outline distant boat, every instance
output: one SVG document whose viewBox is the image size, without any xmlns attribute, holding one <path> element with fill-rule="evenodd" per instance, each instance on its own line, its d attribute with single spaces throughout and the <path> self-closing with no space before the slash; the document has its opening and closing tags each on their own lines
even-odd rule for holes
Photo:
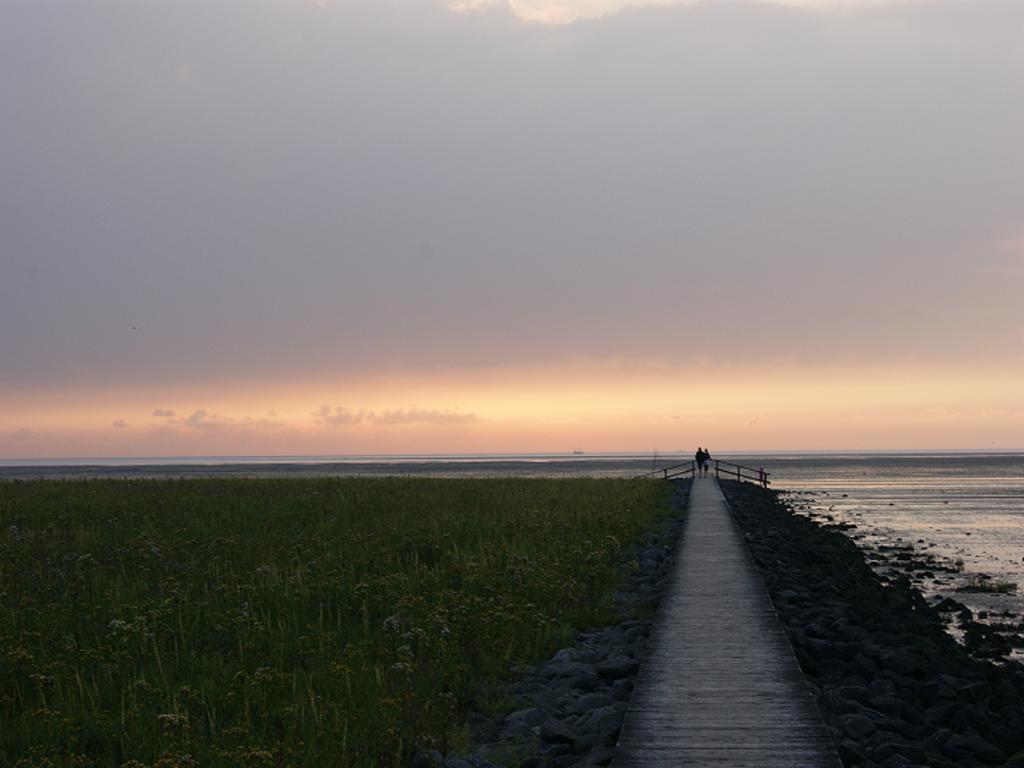
<svg viewBox="0 0 1024 768">
<path fill-rule="evenodd" d="M 573 451 L 574 456 L 575 455 L 584 455 L 584 451 L 580 450 L 581 449 L 577 449 Z"/>
</svg>

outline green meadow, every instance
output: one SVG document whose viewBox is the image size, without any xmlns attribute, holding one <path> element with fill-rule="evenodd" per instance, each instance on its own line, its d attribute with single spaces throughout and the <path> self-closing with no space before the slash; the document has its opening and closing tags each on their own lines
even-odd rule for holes
<svg viewBox="0 0 1024 768">
<path fill-rule="evenodd" d="M 577 628 L 609 621 L 621 554 L 668 514 L 669 484 L 621 479 L 230 479 L 0 483 L 0 766 L 137 767 L 193 766 L 401 766 L 417 747 L 453 748 L 465 743 L 467 712 L 503 706 L 494 699 L 495 686 L 515 663 L 535 661 L 570 641 Z"/>
</svg>

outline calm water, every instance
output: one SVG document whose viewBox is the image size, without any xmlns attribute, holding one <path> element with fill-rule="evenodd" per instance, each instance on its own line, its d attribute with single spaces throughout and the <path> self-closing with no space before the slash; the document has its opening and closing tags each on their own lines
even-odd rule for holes
<svg viewBox="0 0 1024 768">
<path fill-rule="evenodd" d="M 930 554 L 950 564 L 962 563 L 963 573 L 936 573 L 915 580 L 924 593 L 953 596 L 976 611 L 987 611 L 991 620 L 1020 621 L 1024 616 L 1024 455 L 963 455 L 957 456 L 885 457 L 844 457 L 770 462 L 776 488 L 787 489 L 789 501 L 809 514 L 832 516 L 835 520 L 857 526 L 850 533 L 863 548 L 877 551 L 879 547 L 912 546 L 917 552 Z M 1008 582 L 1019 586 L 1019 590 L 1005 595 L 959 591 L 965 584 L 989 576 L 991 582 Z"/>
</svg>

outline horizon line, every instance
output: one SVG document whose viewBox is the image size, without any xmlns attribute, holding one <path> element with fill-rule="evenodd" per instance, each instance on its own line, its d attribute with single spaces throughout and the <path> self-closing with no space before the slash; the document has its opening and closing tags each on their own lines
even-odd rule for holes
<svg viewBox="0 0 1024 768">
<path fill-rule="evenodd" d="M 61 466 L 61 461 L 80 466 L 89 462 L 164 463 L 173 461 L 184 464 L 197 461 L 227 463 L 303 463 L 334 463 L 405 460 L 506 460 L 546 458 L 555 459 L 591 459 L 681 457 L 690 455 L 688 448 L 675 450 L 569 451 L 449 453 L 315 454 L 217 454 L 106 456 L 72 456 L 16 458 L 0 457 L 0 466 Z M 821 449 L 817 450 L 797 449 L 751 450 L 725 449 L 715 452 L 719 456 L 797 457 L 810 456 L 945 456 L 968 455 L 1024 455 L 1024 448 L 971 448 L 905 449 Z"/>
</svg>

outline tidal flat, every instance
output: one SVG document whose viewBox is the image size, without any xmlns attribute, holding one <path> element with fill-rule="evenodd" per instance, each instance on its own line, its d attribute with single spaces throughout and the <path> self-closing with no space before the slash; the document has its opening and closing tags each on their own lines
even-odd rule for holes
<svg viewBox="0 0 1024 768">
<path fill-rule="evenodd" d="M 467 743 L 466 714 L 501 707 L 488 694 L 517 664 L 534 663 L 570 642 L 579 629 L 609 623 L 624 554 L 672 513 L 670 484 L 618 479 L 363 478 L 9 481 L 0 488 L 0 765 L 146 768 L 148 766 L 399 766 L 420 749 L 452 750 Z"/>
</svg>

